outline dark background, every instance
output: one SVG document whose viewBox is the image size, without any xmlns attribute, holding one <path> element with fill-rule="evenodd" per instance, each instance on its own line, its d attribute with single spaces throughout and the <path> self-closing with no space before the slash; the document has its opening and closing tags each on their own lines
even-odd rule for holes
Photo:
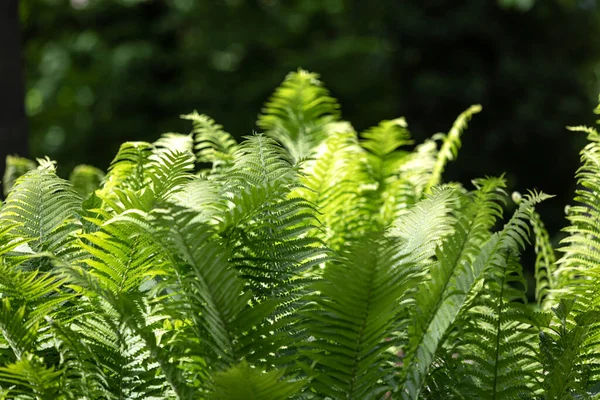
<svg viewBox="0 0 600 400">
<path fill-rule="evenodd" d="M 300 67 L 320 73 L 324 82 L 341 103 L 343 116 L 360 131 L 382 120 L 405 116 L 418 142 L 440 131 L 447 131 L 458 114 L 473 103 L 483 104 L 483 113 L 476 116 L 463 139 L 463 147 L 456 162 L 450 166 L 445 177 L 468 184 L 472 178 L 506 172 L 512 190 L 539 189 L 558 196 L 541 207 L 542 216 L 553 233 L 563 227 L 563 206 L 571 201 L 579 150 L 586 137 L 566 131 L 565 125 L 593 124 L 599 84 L 600 46 L 600 3 L 595 0 L 232 0 L 21 0 L 19 7 L 26 88 L 25 104 L 28 117 L 31 158 L 46 155 L 59 161 L 59 172 L 66 176 L 73 166 L 84 162 L 105 169 L 121 143 L 126 140 L 154 140 L 165 131 L 188 132 L 189 125 L 177 117 L 196 109 L 211 116 L 237 137 L 252 133 L 262 104 L 287 73 Z M 0 46 L 0 74 L 8 76 L 6 65 L 16 59 Z M 0 134 L 0 153 L 23 151 Z M 17 114 L 19 110 L 0 116 L 0 127 Z M 0 99 L 1 110 L 21 104 Z M 7 37 L 0 19 L 0 44 Z"/>
</svg>

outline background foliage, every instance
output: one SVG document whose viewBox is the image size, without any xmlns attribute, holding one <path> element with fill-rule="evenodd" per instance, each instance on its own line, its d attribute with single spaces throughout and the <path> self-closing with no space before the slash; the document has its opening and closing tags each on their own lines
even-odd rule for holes
<svg viewBox="0 0 600 400">
<path fill-rule="evenodd" d="M 345 116 L 359 131 L 382 120 L 405 116 L 415 139 L 420 140 L 446 128 L 460 111 L 475 103 L 481 103 L 486 111 L 473 122 L 472 133 L 465 141 L 462 162 L 449 168 L 447 179 L 467 181 L 474 176 L 506 172 L 512 189 L 536 188 L 558 195 L 557 201 L 548 202 L 555 212 L 545 218 L 551 232 L 563 225 L 562 207 L 571 198 L 572 178 L 583 137 L 566 133 L 564 126 L 591 122 L 589 111 L 594 105 L 598 87 L 595 71 L 600 60 L 600 27 L 597 1 L 469 0 L 382 0 L 375 2 L 352 0 L 69 0 L 21 0 L 28 83 L 27 100 L 33 156 L 47 155 L 58 160 L 64 177 L 73 166 L 85 162 L 104 169 L 123 140 L 155 140 L 159 134 L 170 130 L 185 131 L 187 125 L 176 117 L 195 109 L 214 118 L 236 137 L 249 134 L 261 105 L 287 72 L 301 67 L 318 72 L 340 102 Z"/>
</svg>

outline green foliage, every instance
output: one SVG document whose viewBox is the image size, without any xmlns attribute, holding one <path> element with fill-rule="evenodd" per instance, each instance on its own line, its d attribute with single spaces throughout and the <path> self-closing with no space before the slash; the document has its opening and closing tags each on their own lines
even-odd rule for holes
<svg viewBox="0 0 600 400">
<path fill-rule="evenodd" d="M 341 118 L 336 104 L 314 75 L 301 70 L 290 74 L 259 117 L 266 132 L 249 136 L 239 144 L 210 118 L 195 112 L 184 117 L 194 124 L 190 134 L 167 133 L 155 142 L 125 142 L 105 175 L 85 165 L 74 170 L 70 182 L 57 177 L 54 163 L 46 159 L 17 178 L 0 210 L 0 397 L 10 399 L 382 399 L 572 399 L 597 397 L 600 386 L 600 313 L 598 245 L 600 138 L 593 128 L 578 128 L 589 133 L 590 144 L 583 150 L 576 206 L 570 207 L 567 234 L 558 262 L 535 206 L 551 196 L 535 192 L 515 197 L 519 206 L 501 230 L 507 194 L 505 178 L 486 177 L 473 180 L 472 187 L 440 183 L 445 165 L 456 157 L 465 123 L 479 107 L 463 112 L 441 144 L 431 139 L 414 147 L 404 118 L 384 121 L 360 135 Z M 528 304 L 519 254 L 527 247 L 532 231 L 535 235 L 537 304 Z"/>
</svg>

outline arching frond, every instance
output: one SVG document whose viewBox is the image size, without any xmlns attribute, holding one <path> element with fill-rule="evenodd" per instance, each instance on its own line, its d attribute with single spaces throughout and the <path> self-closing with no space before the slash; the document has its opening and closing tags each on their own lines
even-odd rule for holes
<svg viewBox="0 0 600 400">
<path fill-rule="evenodd" d="M 33 161 L 23 157 L 8 155 L 6 158 L 4 175 L 2 178 L 3 190 L 4 196 L 7 196 L 10 191 L 19 177 L 32 170 L 36 168 L 36 163 Z"/>
<path fill-rule="evenodd" d="M 152 154 L 153 147 L 150 143 L 144 142 L 124 142 L 121 146 L 117 154 L 111 163 L 106 176 L 102 191 L 105 195 L 109 195 L 112 189 L 116 188 L 138 190 L 143 188 L 149 183 L 150 177 L 145 173 L 147 165 Z"/>
<path fill-rule="evenodd" d="M 186 115 L 182 115 L 181 118 L 192 121 L 193 125 L 194 148 L 198 163 L 209 163 L 213 164 L 213 169 L 223 165 L 227 165 L 233 161 L 233 154 L 237 148 L 237 143 L 233 137 L 228 133 L 224 131 L 222 126 L 215 123 L 213 119 L 203 114 L 199 114 L 195 111 Z"/>
<path fill-rule="evenodd" d="M 475 284 L 479 281 L 483 265 L 475 262 L 481 252 L 483 244 L 491 237 L 491 229 L 502 214 L 501 203 L 503 199 L 500 194 L 505 186 L 504 180 L 492 178 L 475 182 L 478 188 L 473 197 L 463 209 L 455 212 L 456 218 L 452 234 L 445 238 L 436 250 L 436 261 L 430 268 L 427 279 L 421 285 L 415 296 L 415 310 L 411 313 L 413 317 L 409 327 L 409 342 L 404 350 L 405 356 L 403 360 L 405 366 L 406 381 L 404 387 L 411 397 L 416 398 L 434 361 L 437 350 L 465 303 Z"/>
<path fill-rule="evenodd" d="M 73 186 L 73 188 L 81 198 L 86 198 L 97 189 L 100 187 L 105 176 L 104 172 L 97 168 L 87 165 L 79 165 L 74 168 L 69 177 L 69 180 Z"/>
<path fill-rule="evenodd" d="M 297 394 L 303 386 L 305 382 L 299 381 L 291 382 L 282 380 L 283 371 L 276 371 L 264 372 L 258 369 L 250 367 L 247 362 L 244 361 L 224 371 L 217 374 L 214 379 L 214 388 L 210 398 L 217 400 L 284 400 L 288 399 Z"/>
<path fill-rule="evenodd" d="M 194 140 L 192 134 L 167 133 L 163 133 L 158 140 L 154 142 L 154 145 L 158 151 L 165 151 L 173 153 L 183 153 L 188 152 L 193 153 L 194 149 Z"/>
<path fill-rule="evenodd" d="M 538 213 L 532 213 L 531 223 L 535 237 L 535 246 L 534 248 L 536 253 L 535 270 L 534 274 L 536 279 L 535 294 L 538 305 L 548 304 L 545 300 L 549 292 L 556 286 L 555 281 L 555 273 L 557 268 L 556 261 L 556 256 L 550 240 L 549 235 Z"/>
<path fill-rule="evenodd" d="M 296 161 L 310 156 L 313 150 L 325 137 L 327 124 L 338 121 L 340 117 L 339 106 L 336 100 L 329 96 L 329 92 L 318 79 L 318 75 L 301 69 L 296 72 L 288 74 L 281 86 L 277 89 L 264 107 L 257 123 L 259 127 L 282 144 L 290 153 Z"/>
<path fill-rule="evenodd" d="M 570 207 L 568 218 L 570 225 L 563 230 L 569 234 L 561 243 L 562 247 L 558 250 L 563 252 L 563 256 L 559 259 L 556 283 L 557 296 L 578 295 L 582 298 L 597 298 L 600 278 L 600 227 L 597 222 L 600 216 L 600 135 L 592 129 L 588 137 L 589 142 L 581 152 L 581 166 L 576 173 L 576 177 L 580 186 L 576 191 L 574 200 L 579 204 Z"/>
<path fill-rule="evenodd" d="M 51 252 L 57 255 L 66 254 L 69 250 L 68 242 L 73 240 L 72 234 L 80 228 L 75 212 L 80 209 L 81 201 L 68 182 L 57 177 L 51 166 L 31 171 L 20 177 L 0 211 L 0 225 L 10 224 L 14 226 L 10 231 L 13 235 L 27 240 L 30 248 L 37 252 Z"/>
<path fill-rule="evenodd" d="M 317 217 L 324 228 L 314 231 L 315 236 L 322 238 L 334 251 L 340 249 L 346 242 L 361 237 L 372 225 L 372 208 L 365 197 L 366 186 L 371 183 L 366 170 L 366 153 L 358 144 L 355 131 L 334 132 L 315 149 L 315 159 L 307 161 L 303 166 L 300 181 L 301 186 L 294 189 L 290 196 L 298 196 L 313 204 L 318 212 Z"/>
<path fill-rule="evenodd" d="M 474 105 L 459 115 L 447 135 L 441 135 L 442 145 L 438 153 L 437 159 L 429 182 L 427 186 L 426 190 L 430 190 L 431 187 L 439 184 L 441 180 L 441 176 L 448 161 L 454 160 L 456 157 L 461 144 L 460 136 L 467 126 L 468 122 L 472 117 L 475 114 L 480 112 L 482 108 L 480 105 Z"/>
<path fill-rule="evenodd" d="M 457 194 L 453 189 L 447 188 L 441 188 L 425 199 L 417 203 L 411 208 L 409 212 L 403 215 L 397 220 L 389 231 L 390 235 L 400 238 L 404 241 L 405 254 L 410 255 L 411 259 L 418 261 L 423 261 L 428 259 L 434 255 L 436 247 L 440 244 L 443 237 L 453 232 L 454 219 L 451 215 L 451 211 L 458 205 L 458 199 Z"/>
<path fill-rule="evenodd" d="M 457 359 L 446 362 L 454 368 L 448 371 L 452 374 L 453 385 L 460 385 L 460 393 L 467 398 L 508 399 L 533 398 L 537 389 L 538 375 L 541 365 L 537 356 L 537 348 L 535 340 L 540 329 L 549 323 L 545 315 L 537 315 L 526 307 L 525 286 L 521 268 L 516 257 L 519 250 L 523 249 L 529 234 L 529 222 L 535 204 L 549 197 L 543 194 L 532 193 L 524 198 L 516 212 L 501 232 L 494 234 L 484 246 L 474 265 L 481 269 L 483 276 L 482 284 L 457 318 L 455 335 L 445 351 L 445 359 Z"/>
<path fill-rule="evenodd" d="M 314 340 L 309 344 L 312 351 L 307 355 L 315 364 L 312 383 L 313 390 L 332 399 L 354 399 L 379 398 L 389 389 L 383 380 L 389 373 L 386 352 L 392 344 L 388 339 L 393 332 L 398 316 L 403 309 L 399 306 L 414 284 L 418 269 L 403 255 L 402 246 L 397 240 L 366 237 L 354 245 L 339 262 L 331 263 L 325 270 L 322 281 L 315 283 L 313 287 L 318 294 L 314 296 L 315 306 L 307 311 L 310 322 L 309 331 Z"/>
</svg>

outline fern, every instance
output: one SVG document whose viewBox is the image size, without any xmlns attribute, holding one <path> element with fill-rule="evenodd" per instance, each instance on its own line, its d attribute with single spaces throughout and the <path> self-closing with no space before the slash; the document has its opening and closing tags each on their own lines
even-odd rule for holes
<svg viewBox="0 0 600 400">
<path fill-rule="evenodd" d="M 69 244 L 73 239 L 72 233 L 78 230 L 78 224 L 76 213 L 80 206 L 80 199 L 72 189 L 70 184 L 56 176 L 52 165 L 41 165 L 38 169 L 28 172 L 16 181 L 16 185 L 20 190 L 12 190 L 0 212 L 0 224 L 12 224 L 11 234 L 27 240 L 30 248 L 38 252 L 51 252 L 57 255 L 63 255 L 69 251 Z"/>
<path fill-rule="evenodd" d="M 294 160 L 299 160 L 310 156 L 314 148 L 325 139 L 328 124 L 338 121 L 340 117 L 338 102 L 329 96 L 327 91 L 319 80 L 318 75 L 304 70 L 299 70 L 296 72 L 288 74 L 281 86 L 277 89 L 270 100 L 263 109 L 263 114 L 259 116 L 258 126 L 281 143 L 290 153 Z"/>
<path fill-rule="evenodd" d="M 429 191 L 431 187 L 440 183 L 442 173 L 448 161 L 455 159 L 461 144 L 460 137 L 462 133 L 466 128 L 468 122 L 474 114 L 479 113 L 482 109 L 480 105 L 474 105 L 459 115 L 452 127 L 447 135 L 440 134 L 439 137 L 442 141 L 442 145 L 438 153 L 437 159 L 432 172 L 431 177 L 425 189 Z"/>
<path fill-rule="evenodd" d="M 333 263 L 326 269 L 322 281 L 315 283 L 314 290 L 319 294 L 314 298 L 315 306 L 310 311 L 311 325 L 309 330 L 314 339 L 309 346 L 315 349 L 308 355 L 315 364 L 313 387 L 315 391 L 333 399 L 360 398 L 380 398 L 388 389 L 382 380 L 390 373 L 386 361 L 386 351 L 392 344 L 385 340 L 392 334 L 400 310 L 397 305 L 408 298 L 409 290 L 415 283 L 418 270 L 402 253 L 402 243 L 395 240 L 374 237 L 364 239 L 348 251 L 339 262 Z"/>
<path fill-rule="evenodd" d="M 194 150 L 196 150 L 197 163 L 213 163 L 213 168 L 217 168 L 221 165 L 228 165 L 233 159 L 233 153 L 237 147 L 237 143 L 229 133 L 223 131 L 222 126 L 217 124 L 209 117 L 205 115 L 200 115 L 195 110 L 192 114 L 182 115 L 181 118 L 192 121 L 193 123 Z"/>
<path fill-rule="evenodd" d="M 476 179 L 473 190 L 441 181 L 446 164 L 457 157 L 466 123 L 481 108 L 475 105 L 460 115 L 447 135 L 436 135 L 413 148 L 405 119 L 386 120 L 359 135 L 341 118 L 337 104 L 315 75 L 302 70 L 289 75 L 264 108 L 257 125 L 265 132 L 247 137 L 239 144 L 213 120 L 197 112 L 181 116 L 194 124 L 190 134 L 165 134 L 155 142 L 125 142 L 105 175 L 93 167 L 79 166 L 68 181 L 59 178 L 52 160 L 16 161 L 5 187 L 13 185 L 0 209 L 0 399 L 368 399 L 372 398 L 445 399 L 568 399 L 597 397 L 600 392 L 599 253 L 600 136 L 594 128 L 572 127 L 589 135 L 577 176 L 579 184 L 558 262 L 535 205 L 550 196 L 533 192 L 521 199 L 511 219 L 500 231 L 506 183 L 503 178 Z M 531 233 L 535 234 L 537 305 L 527 304 L 520 255 Z"/>
<path fill-rule="evenodd" d="M 443 338 L 459 314 L 474 286 L 478 281 L 482 272 L 483 263 L 477 263 L 482 247 L 490 239 L 490 230 L 501 215 L 500 201 L 502 199 L 498 193 L 505 185 L 501 179 L 488 179 L 475 182 L 480 187 L 475 193 L 472 200 L 458 212 L 452 233 L 436 250 L 436 262 L 431 266 L 428 279 L 415 296 L 416 305 L 415 316 L 410 328 L 409 342 L 406 349 L 404 361 L 408 366 L 406 370 L 407 381 L 405 385 L 412 397 L 417 396 L 432 365 L 438 348 L 443 343 Z"/>
</svg>

